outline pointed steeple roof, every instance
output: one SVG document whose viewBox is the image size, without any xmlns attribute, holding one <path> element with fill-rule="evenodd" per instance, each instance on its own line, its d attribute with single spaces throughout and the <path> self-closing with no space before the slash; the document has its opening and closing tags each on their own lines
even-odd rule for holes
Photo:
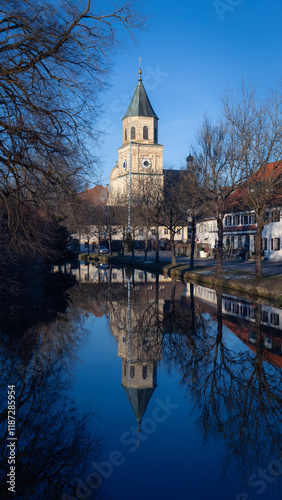
<svg viewBox="0 0 282 500">
<path fill-rule="evenodd" d="M 123 119 L 130 116 L 155 117 L 154 118 L 158 119 L 158 118 L 152 107 L 144 87 L 142 81 L 141 75 L 142 73 L 141 69 L 139 69 L 139 80 L 136 89 L 129 106 L 123 118 Z"/>
<path fill-rule="evenodd" d="M 139 427 L 141 423 L 142 418 L 146 411 L 147 406 L 152 395 L 155 389 L 156 385 L 153 387 L 140 389 L 134 388 L 129 388 L 122 385 L 124 389 L 132 407 L 136 417 Z"/>
</svg>

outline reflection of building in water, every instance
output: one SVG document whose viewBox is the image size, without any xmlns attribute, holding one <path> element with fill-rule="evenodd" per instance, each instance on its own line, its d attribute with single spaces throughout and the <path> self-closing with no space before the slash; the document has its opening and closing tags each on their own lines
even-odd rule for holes
<svg viewBox="0 0 282 500">
<path fill-rule="evenodd" d="M 157 385 L 157 362 L 162 358 L 162 334 L 159 321 L 159 306 L 158 302 L 148 302 L 146 295 L 136 301 L 130 301 L 131 295 L 131 288 L 129 282 L 129 288 L 130 292 L 128 296 L 129 302 L 112 302 L 109 310 L 110 328 L 115 337 L 118 344 L 118 356 L 122 358 L 122 385 L 133 409 L 138 423 L 139 431 L 141 425 L 141 421 L 151 397 Z"/>
<path fill-rule="evenodd" d="M 101 264 L 98 267 L 98 264 L 94 262 L 81 262 L 83 261 L 70 264 L 67 264 L 66 269 L 68 273 L 72 275 L 81 282 L 91 282 L 96 283 L 100 282 L 109 283 L 123 283 L 127 282 L 123 269 L 113 269 L 111 270 L 109 266 Z M 153 273 L 135 269 L 133 272 L 133 281 L 136 283 L 144 283 L 144 281 L 151 283 L 155 283 L 156 275 Z M 171 279 L 167 276 L 163 276 L 159 275 L 159 282 L 171 282 Z M 59 266 L 54 266 L 54 272 L 59 271 Z"/>
<path fill-rule="evenodd" d="M 241 340 L 245 344 L 252 350 L 255 351 L 256 336 L 255 332 L 256 324 L 256 308 L 260 308 L 260 323 L 259 327 L 261 338 L 261 347 L 270 352 L 270 358 L 274 360 L 277 365 L 282 366 L 282 309 L 277 308 L 272 306 L 256 304 L 248 300 L 239 298 L 228 294 L 222 293 L 222 304 L 223 324 Z M 216 307 L 217 305 L 217 295 L 215 291 L 206 287 L 194 285 L 194 297 L 211 306 L 207 311 L 213 318 L 217 313 Z M 189 296 L 190 292 L 189 286 L 186 290 L 186 295 Z"/>
</svg>

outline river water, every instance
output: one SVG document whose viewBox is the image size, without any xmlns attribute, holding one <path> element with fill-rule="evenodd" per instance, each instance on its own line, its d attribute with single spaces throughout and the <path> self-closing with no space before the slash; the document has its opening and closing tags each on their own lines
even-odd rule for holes
<svg viewBox="0 0 282 500">
<path fill-rule="evenodd" d="M 1 498 L 46 499 L 105 499 L 109 500 L 178 499 L 257 500 L 282 499 L 281 407 L 282 385 L 282 310 L 270 303 L 259 303 L 200 286 L 189 284 L 137 270 L 116 269 L 82 263 L 74 268 L 68 267 L 66 271 L 78 280 L 68 291 L 66 309 L 50 310 L 50 317 L 30 327 L 16 340 L 4 334 L 1 346 L 1 391 L 2 459 Z M 12 437 L 11 416 L 7 430 L 7 385 L 14 386 L 15 398 L 15 433 Z M 8 491 L 13 453 L 8 445 L 15 443 L 15 493 Z"/>
</svg>

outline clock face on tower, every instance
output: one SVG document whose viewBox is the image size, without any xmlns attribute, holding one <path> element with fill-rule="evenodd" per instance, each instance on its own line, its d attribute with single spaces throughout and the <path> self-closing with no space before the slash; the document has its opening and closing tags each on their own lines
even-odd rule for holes
<svg viewBox="0 0 282 500">
<path fill-rule="evenodd" d="M 125 159 L 122 164 L 123 170 L 125 171 L 127 166 L 127 162 Z"/>
<path fill-rule="evenodd" d="M 150 159 L 144 158 L 141 163 L 142 167 L 148 169 L 146 168 L 150 168 L 152 164 Z"/>
</svg>

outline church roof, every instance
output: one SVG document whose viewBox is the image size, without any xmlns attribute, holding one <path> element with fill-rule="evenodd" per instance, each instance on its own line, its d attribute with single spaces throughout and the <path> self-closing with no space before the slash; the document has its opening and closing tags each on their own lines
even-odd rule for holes
<svg viewBox="0 0 282 500">
<path fill-rule="evenodd" d="M 156 387 L 138 389 L 136 388 L 128 388 L 124 386 L 123 387 L 130 402 L 136 417 L 137 421 L 140 426 L 141 420 L 146 410 L 149 401 Z"/>
<path fill-rule="evenodd" d="M 130 116 L 136 116 L 151 117 L 158 118 L 152 107 L 144 87 L 142 82 L 141 75 L 141 70 L 139 70 L 139 80 L 135 91 L 129 106 L 123 118 L 123 119 Z"/>
</svg>

